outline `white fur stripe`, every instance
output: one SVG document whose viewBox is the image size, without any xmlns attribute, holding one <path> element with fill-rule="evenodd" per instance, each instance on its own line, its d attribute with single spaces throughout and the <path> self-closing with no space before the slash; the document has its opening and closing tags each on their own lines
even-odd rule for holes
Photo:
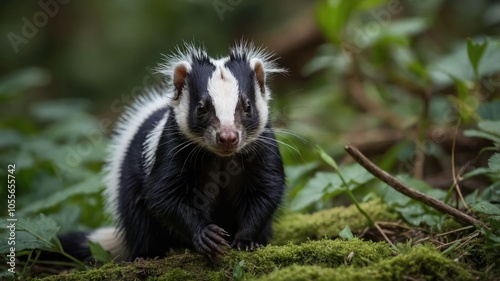
<svg viewBox="0 0 500 281">
<path fill-rule="evenodd" d="M 125 243 L 121 234 L 116 228 L 112 227 L 107 227 L 103 228 L 100 228 L 91 233 L 87 238 L 90 241 L 100 244 L 102 248 L 110 252 L 113 257 L 115 261 L 125 261 L 128 257 L 128 253 L 126 248 Z"/>
<path fill-rule="evenodd" d="M 155 111 L 168 106 L 168 98 L 155 91 L 151 91 L 146 94 L 139 97 L 130 107 L 126 109 L 122 117 L 118 122 L 115 131 L 109 150 L 109 157 L 104 167 L 106 188 L 105 193 L 108 210 L 117 217 L 118 214 L 116 209 L 118 204 L 117 202 L 118 190 L 120 184 L 121 166 L 129 147 L 131 141 L 144 121 Z"/>
<path fill-rule="evenodd" d="M 144 163 L 144 168 L 148 176 L 152 169 L 156 159 L 156 154 L 157 150 L 162 134 L 164 128 L 167 122 L 169 115 L 168 109 L 167 111 L 161 120 L 158 121 L 153 130 L 150 131 L 147 136 L 144 145 L 143 155 Z"/>
</svg>

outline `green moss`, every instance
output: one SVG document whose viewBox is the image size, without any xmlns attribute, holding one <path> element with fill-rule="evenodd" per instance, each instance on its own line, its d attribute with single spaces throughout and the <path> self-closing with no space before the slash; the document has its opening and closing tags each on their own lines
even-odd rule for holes
<svg viewBox="0 0 500 281">
<path fill-rule="evenodd" d="M 279 245 L 283 245 L 288 242 L 299 243 L 304 242 L 310 239 L 312 240 L 326 237 L 329 238 L 337 237 L 339 232 L 348 225 L 354 233 L 361 232 L 368 224 L 365 217 L 353 205 L 348 207 L 338 207 L 321 211 L 311 214 L 304 214 L 294 213 L 280 218 L 279 222 L 274 224 L 274 235 L 273 244 Z M 370 215 L 373 221 L 393 221 L 397 218 L 396 214 L 390 212 L 387 205 L 378 200 L 374 200 L 369 202 L 361 204 L 361 208 Z"/>
<path fill-rule="evenodd" d="M 459 264 L 445 257 L 429 246 L 417 246 L 404 253 L 390 259 L 382 260 L 364 267 L 360 268 L 349 266 L 340 266 L 336 268 L 324 267 L 313 265 L 293 265 L 273 272 L 257 280 L 271 280 L 275 281 L 284 280 L 347 280 L 404 280 L 408 279 L 413 280 L 474 280 L 470 273 Z"/>
<path fill-rule="evenodd" d="M 364 266 L 378 261 L 390 257 L 392 253 L 387 244 L 380 242 L 381 243 L 368 242 L 356 239 L 350 241 L 334 240 L 328 240 L 324 240 L 307 242 L 299 245 L 289 244 L 285 246 L 269 246 L 254 253 L 250 253 L 231 251 L 230 255 L 221 261 L 225 264 L 235 264 L 244 259 L 245 263 L 244 269 L 254 275 L 263 275 L 274 271 L 276 267 L 280 268 L 295 264 L 312 265 L 321 265 L 331 267 L 336 267 L 345 263 L 348 256 L 351 252 L 355 253 L 353 258 L 350 262 L 351 265 L 357 267 Z"/>
<path fill-rule="evenodd" d="M 152 281 L 154 280 L 161 281 L 180 280 L 178 281 L 187 280 L 191 280 L 196 279 L 194 274 L 185 270 L 177 268 L 175 268 L 163 274 L 163 275 L 157 278 L 149 278 L 147 279 Z"/>
<path fill-rule="evenodd" d="M 130 263 L 109 263 L 100 268 L 67 274 L 48 277 L 42 280 L 69 280 L 73 281 L 88 280 L 142 280 L 147 278 L 154 280 L 212 280 L 213 275 L 206 274 L 211 270 L 212 263 L 200 255 L 196 254 L 179 254 L 161 260 L 141 261 Z"/>
<path fill-rule="evenodd" d="M 300 265 L 293 265 L 274 272 L 256 280 L 271 280 L 278 281 L 282 280 L 284 281 L 293 280 L 300 281 L 319 280 L 317 281 L 341 280 L 336 278 L 336 270 L 332 268 L 327 268 L 319 266 L 310 265 L 306 266 Z"/>
</svg>

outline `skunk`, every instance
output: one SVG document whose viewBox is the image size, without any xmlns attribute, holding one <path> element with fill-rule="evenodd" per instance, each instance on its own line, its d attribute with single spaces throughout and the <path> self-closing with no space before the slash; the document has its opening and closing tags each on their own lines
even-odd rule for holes
<svg viewBox="0 0 500 281">
<path fill-rule="evenodd" d="M 272 60 L 272 55 L 252 44 L 238 43 L 230 51 L 229 56 L 215 59 L 208 56 L 205 49 L 188 44 L 175 50 L 157 70 L 168 78 L 166 87 L 151 91 L 138 98 L 118 122 L 110 149 L 110 154 L 105 166 L 105 176 L 107 205 L 116 220 L 117 226 L 99 229 L 88 233 L 70 233 L 60 237 L 65 250 L 83 260 L 90 258 L 89 241 L 98 243 L 118 260 L 132 261 L 138 258 L 151 258 L 164 256 L 171 249 L 187 248 L 208 256 L 224 255 L 227 248 L 252 251 L 268 243 L 272 234 L 271 224 L 274 214 L 282 201 L 285 185 L 285 178 L 281 155 L 270 123 L 268 105 L 271 95 L 265 81 L 271 74 L 283 72 Z"/>
</svg>

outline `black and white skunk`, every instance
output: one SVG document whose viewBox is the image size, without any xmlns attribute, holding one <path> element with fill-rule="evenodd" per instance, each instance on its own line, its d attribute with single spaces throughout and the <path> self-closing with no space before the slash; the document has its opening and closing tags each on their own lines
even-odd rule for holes
<svg viewBox="0 0 500 281">
<path fill-rule="evenodd" d="M 130 260 L 163 256 L 171 249 L 189 248 L 208 256 L 224 255 L 226 246 L 242 250 L 253 250 L 268 243 L 272 233 L 271 224 L 274 214 L 282 200 L 285 184 L 285 179 L 281 155 L 268 117 L 268 103 L 271 95 L 265 80 L 270 74 L 284 71 L 277 67 L 265 51 L 248 44 L 240 43 L 231 49 L 228 57 L 211 59 L 203 49 L 190 45 L 167 58 L 166 62 L 160 66 L 159 72 L 166 75 L 169 86 L 164 89 L 152 91 L 139 98 L 124 114 L 118 124 L 112 143 L 110 156 L 106 166 L 107 202 L 116 219 L 117 227 L 100 229 L 87 234 L 70 234 L 61 236 L 61 241 L 67 252 L 83 259 L 89 258 L 88 240 L 99 243 L 119 260 Z"/>
</svg>

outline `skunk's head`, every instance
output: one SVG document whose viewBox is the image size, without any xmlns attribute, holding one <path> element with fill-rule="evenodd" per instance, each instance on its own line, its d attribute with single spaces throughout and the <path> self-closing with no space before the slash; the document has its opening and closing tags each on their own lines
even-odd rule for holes
<svg viewBox="0 0 500 281">
<path fill-rule="evenodd" d="M 230 156 L 240 151 L 248 144 L 256 140 L 263 131 L 268 121 L 268 103 L 271 94 L 266 86 L 266 78 L 269 74 L 284 71 L 275 66 L 269 55 L 261 49 L 242 43 L 230 50 L 230 56 L 218 59 L 211 59 L 205 51 L 188 45 L 186 51 L 170 57 L 160 70 L 169 76 L 174 90 L 172 100 L 176 121 L 181 131 L 189 140 L 194 141 L 208 150 L 220 156 Z"/>
</svg>

